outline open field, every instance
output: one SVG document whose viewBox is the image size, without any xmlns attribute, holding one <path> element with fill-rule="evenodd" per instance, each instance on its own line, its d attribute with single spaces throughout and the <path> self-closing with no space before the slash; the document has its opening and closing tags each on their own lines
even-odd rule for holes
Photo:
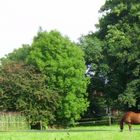
<svg viewBox="0 0 140 140">
<path fill-rule="evenodd" d="M 0 132 L 0 140 L 126 140 L 124 139 L 131 140 L 139 140 L 140 138 L 140 126 L 133 126 L 133 131 L 131 132 L 128 131 L 128 128 L 129 127 L 125 126 L 124 132 L 119 132 L 119 128 L 116 124 L 116 126 L 101 126 L 83 127 L 78 127 L 62 130 L 56 130 L 38 131 L 22 131 L 16 132 L 18 131 L 10 132 Z"/>
</svg>

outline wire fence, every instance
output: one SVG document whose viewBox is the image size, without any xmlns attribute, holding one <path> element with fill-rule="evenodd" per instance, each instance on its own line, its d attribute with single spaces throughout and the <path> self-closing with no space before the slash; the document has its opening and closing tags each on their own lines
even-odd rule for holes
<svg viewBox="0 0 140 140">
<path fill-rule="evenodd" d="M 30 123 L 26 120 L 25 116 L 23 116 L 19 113 L 1 113 L 0 111 L 0 131 L 22 130 L 31 130 Z M 94 119 L 92 118 L 87 119 L 76 122 L 75 123 L 74 125 L 77 126 L 86 126 L 103 125 L 109 125 L 109 126 L 113 124 L 119 123 L 120 118 L 112 116 L 105 116 L 105 117 L 101 119 L 101 118 Z M 43 129 L 43 126 L 41 126 L 41 129 Z M 41 122 L 40 120 L 40 124 L 42 124 Z"/>
<path fill-rule="evenodd" d="M 30 128 L 28 124 L 24 122 L 0 122 L 0 131 L 7 131 L 20 130 L 29 130 Z"/>
<path fill-rule="evenodd" d="M 75 125 L 109 125 L 118 124 L 120 121 L 120 117 L 108 116 L 104 119 L 97 120 L 99 119 L 93 120 L 91 120 L 87 121 L 89 120 L 85 121 L 80 121 L 75 123 Z"/>
<path fill-rule="evenodd" d="M 0 112 L 0 131 L 4 131 L 15 130 L 22 130 L 29 129 L 29 125 L 27 121 L 26 120 L 25 116 L 21 115 L 21 113 L 17 112 L 19 113 L 15 112 Z"/>
</svg>

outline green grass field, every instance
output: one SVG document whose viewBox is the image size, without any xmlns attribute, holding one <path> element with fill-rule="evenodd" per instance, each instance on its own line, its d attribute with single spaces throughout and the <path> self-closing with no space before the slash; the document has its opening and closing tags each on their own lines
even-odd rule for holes
<svg viewBox="0 0 140 140">
<path fill-rule="evenodd" d="M 140 126 L 133 126 L 133 131 L 131 132 L 128 131 L 128 127 L 126 125 L 124 131 L 125 132 L 119 132 L 119 126 L 115 125 L 117 126 L 101 126 L 83 127 L 78 127 L 62 130 L 58 130 L 59 132 L 52 131 L 52 130 L 48 132 L 46 131 L 38 132 L 40 131 L 24 132 L 0 132 L 0 140 L 126 140 L 140 140 Z"/>
</svg>

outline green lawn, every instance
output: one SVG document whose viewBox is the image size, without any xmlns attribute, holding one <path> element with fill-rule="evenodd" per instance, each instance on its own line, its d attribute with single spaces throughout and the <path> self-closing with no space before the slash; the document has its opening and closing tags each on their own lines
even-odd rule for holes
<svg viewBox="0 0 140 140">
<path fill-rule="evenodd" d="M 63 132 L 63 130 L 58 130 L 61 132 L 51 132 L 53 131 L 47 132 L 45 131 L 41 132 L 37 131 L 31 132 L 0 132 L 0 140 L 126 140 L 140 140 L 140 126 L 133 126 L 133 129 L 135 129 L 131 132 L 128 131 L 128 127 L 126 125 L 124 131 L 125 132 L 119 132 L 119 126 L 115 125 L 117 126 L 102 126 L 84 127 L 77 127 L 69 129 L 66 129 L 66 132 Z"/>
</svg>

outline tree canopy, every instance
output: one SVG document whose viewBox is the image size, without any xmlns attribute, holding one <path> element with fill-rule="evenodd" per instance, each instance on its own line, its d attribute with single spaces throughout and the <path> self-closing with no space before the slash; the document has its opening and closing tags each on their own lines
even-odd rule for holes
<svg viewBox="0 0 140 140">
<path fill-rule="evenodd" d="M 140 35 L 140 3 L 136 0 L 106 0 L 105 4 L 101 7 L 100 12 L 103 14 L 96 26 L 98 31 L 91 32 L 83 37 L 82 35 L 78 44 L 70 41 L 68 37 L 62 36 L 60 32 L 54 30 L 49 32 L 40 30 L 34 38 L 31 45 L 24 45 L 20 48 L 9 54 L 5 58 L 1 59 L 0 72 L 0 101 L 1 99 L 0 108 L 4 110 L 16 110 L 22 111 L 30 116 L 34 122 L 40 119 L 44 120 L 46 118 L 47 123 L 52 124 L 56 123 L 69 125 L 74 123 L 74 121 L 80 119 L 81 115 L 88 109 L 86 113 L 90 116 L 94 116 L 94 112 L 100 114 L 108 107 L 126 110 L 132 109 L 138 111 L 140 108 Z M 91 71 L 95 74 L 90 77 L 90 83 L 88 77 L 85 77 L 86 65 L 91 65 Z M 38 105 L 37 110 L 32 104 Z M 42 119 L 41 116 L 45 116 Z"/>
<path fill-rule="evenodd" d="M 95 73 L 99 73 L 109 82 L 104 83 L 103 90 L 107 106 L 108 105 L 116 108 L 124 106 L 122 107 L 127 110 L 131 107 L 135 107 L 137 109 L 140 102 L 139 90 L 140 70 L 140 46 L 139 48 L 140 40 L 140 23 L 139 25 L 140 19 L 140 3 L 135 0 L 131 1 L 119 0 L 107 0 L 105 4 L 101 7 L 100 11 L 104 15 L 101 17 L 97 26 L 98 30 L 96 32 L 88 34 L 85 38 L 86 38 L 85 43 L 80 43 L 84 49 L 85 53 L 92 50 L 92 52 L 88 53 L 87 56 L 91 60 L 91 64 L 96 62 L 95 56 L 98 55 L 100 59 L 98 66 L 95 66 Z M 86 48 L 84 47 L 86 43 L 89 39 L 95 43 L 95 37 L 100 41 L 97 42 L 102 42 L 103 44 L 96 45 L 96 47 L 91 43 Z M 94 85 L 95 89 L 98 89 L 100 83 L 95 83 L 96 75 L 93 78 L 92 85 Z M 95 55 L 90 55 L 94 53 L 94 51 Z M 86 60 L 87 63 L 90 60 Z M 97 78 L 100 78 L 99 74 Z"/>
<path fill-rule="evenodd" d="M 55 121 L 55 112 L 58 107 L 60 101 L 60 97 L 58 93 L 58 92 L 50 90 L 47 87 L 46 80 L 46 76 L 38 71 L 34 66 L 30 65 L 25 65 L 21 63 L 9 63 L 5 65 L 4 65 L 2 69 L 0 71 L 0 86 L 1 84 L 0 91 L 0 107 L 2 111 L 13 111 L 13 112 L 17 111 L 21 112 L 25 115 L 31 126 L 36 126 L 37 124 L 39 128 L 41 126 L 40 121 L 44 127 L 49 124 L 50 124 Z"/>
<path fill-rule="evenodd" d="M 46 118 L 50 124 L 56 123 L 68 125 L 73 124 L 75 120 L 79 120 L 81 116 L 86 110 L 88 105 L 86 89 L 87 89 L 88 78 L 86 78 L 84 74 L 86 69 L 83 50 L 74 43 L 69 40 L 68 37 L 63 37 L 60 32 L 56 31 L 49 31 L 51 32 L 43 31 L 39 31 L 36 36 L 35 36 L 31 45 L 24 45 L 20 48 L 11 53 L 1 60 L 2 63 L 1 68 L 1 74 L 4 73 L 4 75 L 1 75 L 2 79 L 6 76 L 8 78 L 4 81 L 1 81 L 1 85 L 5 86 L 1 90 L 1 94 L 6 96 L 5 100 L 1 99 L 7 103 L 4 107 L 2 104 L 2 108 L 8 110 L 16 110 L 22 111 L 26 114 L 28 112 L 32 118 L 32 120 L 35 115 L 34 120 L 40 120 L 36 117 L 46 116 L 41 119 Z M 12 70 L 8 72 L 10 73 L 5 73 L 5 68 L 9 68 Z M 13 69 L 11 64 L 17 64 Z M 7 91 L 7 86 L 11 88 Z M 33 108 L 33 102 L 36 105 Z M 23 62 L 23 66 L 19 65 Z M 9 83 L 5 85 L 5 81 Z M 46 112 L 46 114 L 43 114 L 44 110 Z M 39 99 L 43 97 L 43 100 Z M 30 108 L 32 105 L 33 109 Z M 38 106 L 38 108 L 34 109 Z M 50 114 L 48 118 L 48 114 Z M 17 66 L 21 67 L 19 68 Z M 14 70 L 16 68 L 18 69 Z"/>
<path fill-rule="evenodd" d="M 46 32 L 39 32 L 37 36 L 35 37 L 34 38 L 32 45 L 32 49 L 28 57 L 28 63 L 31 64 L 35 65 L 38 69 L 48 77 L 47 82 L 49 88 L 52 89 L 59 89 L 61 92 L 61 96 L 63 97 L 61 106 L 60 107 L 57 114 L 59 121 L 63 120 L 63 122 L 67 122 L 69 121 L 71 123 L 80 118 L 81 113 L 83 113 L 86 109 L 88 105 L 86 97 L 87 97 L 86 89 L 87 87 L 87 79 L 84 75 L 86 67 L 85 68 L 85 63 L 82 50 L 74 43 L 73 43 L 66 37 L 62 37 L 62 36 L 59 32 L 55 31 L 48 32 L 44 31 Z"/>
</svg>

